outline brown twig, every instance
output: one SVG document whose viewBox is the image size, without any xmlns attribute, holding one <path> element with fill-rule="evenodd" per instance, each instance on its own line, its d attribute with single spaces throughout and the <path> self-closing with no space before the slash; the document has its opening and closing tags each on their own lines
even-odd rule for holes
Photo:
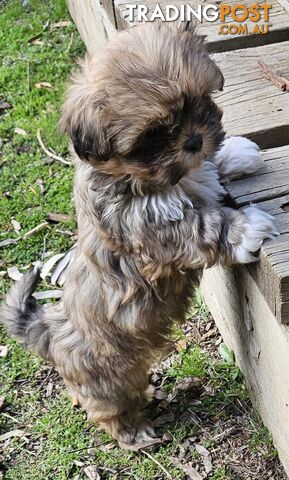
<svg viewBox="0 0 289 480">
<path fill-rule="evenodd" d="M 281 76 L 277 75 L 277 73 L 270 67 L 265 63 L 260 60 L 258 60 L 258 62 L 266 77 L 283 92 L 289 91 L 289 80 Z"/>
<path fill-rule="evenodd" d="M 57 161 L 66 165 L 71 165 L 71 162 L 65 160 L 61 157 L 52 153 L 51 151 L 46 148 L 41 137 L 40 130 L 39 128 L 37 131 L 37 139 L 39 143 L 40 146 L 47 155 Z"/>
</svg>

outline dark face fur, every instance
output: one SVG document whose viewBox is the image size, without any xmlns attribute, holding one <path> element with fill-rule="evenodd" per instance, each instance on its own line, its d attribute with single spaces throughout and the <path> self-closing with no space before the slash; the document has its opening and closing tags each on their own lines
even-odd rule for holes
<svg viewBox="0 0 289 480">
<path fill-rule="evenodd" d="M 223 76 L 209 56 L 203 45 L 203 39 L 187 29 L 185 24 L 179 27 L 162 24 L 145 24 L 119 34 L 114 38 L 97 58 L 84 64 L 82 72 L 75 78 L 63 110 L 62 126 L 71 137 L 77 155 L 82 159 L 92 163 L 99 171 L 120 178 L 130 178 L 149 186 L 161 188 L 175 184 L 191 169 L 198 168 L 204 159 L 212 155 L 218 148 L 224 137 L 221 121 L 222 113 L 211 98 L 212 91 L 223 88 Z"/>
</svg>

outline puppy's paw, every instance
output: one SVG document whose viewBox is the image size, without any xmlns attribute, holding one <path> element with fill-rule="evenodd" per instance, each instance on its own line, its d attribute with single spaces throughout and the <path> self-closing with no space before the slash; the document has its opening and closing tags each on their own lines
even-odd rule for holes
<svg viewBox="0 0 289 480">
<path fill-rule="evenodd" d="M 258 257 L 256 254 L 261 247 L 264 240 L 273 238 L 279 234 L 273 223 L 274 220 L 272 216 L 255 206 L 250 206 L 243 209 L 243 213 L 246 215 L 245 228 L 242 237 L 242 241 L 234 247 L 236 261 L 239 263 L 249 263 L 257 261 Z"/>
<path fill-rule="evenodd" d="M 265 164 L 261 157 L 258 145 L 244 137 L 235 136 L 227 138 L 220 150 L 216 155 L 213 162 L 218 166 L 220 177 L 224 180 L 229 180 L 252 174 L 260 169 Z"/>
</svg>

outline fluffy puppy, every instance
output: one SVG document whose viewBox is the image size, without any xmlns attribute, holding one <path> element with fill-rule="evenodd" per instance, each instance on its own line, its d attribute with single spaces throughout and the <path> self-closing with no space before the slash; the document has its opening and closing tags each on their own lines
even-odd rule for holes
<svg viewBox="0 0 289 480">
<path fill-rule="evenodd" d="M 147 439 L 153 432 L 139 414 L 149 392 L 148 369 L 158 354 L 166 348 L 173 322 L 184 320 L 197 269 L 217 264 L 229 265 L 254 261 L 262 242 L 276 233 L 270 216 L 252 206 L 239 211 L 223 206 L 226 193 L 219 179 L 252 172 L 260 166 L 258 147 L 244 138 L 232 138 L 218 151 L 224 139 L 221 121 L 222 113 L 210 95 L 223 87 L 223 76 L 206 51 L 202 39 L 184 24 L 178 27 L 146 24 L 118 34 L 97 57 L 83 62 L 80 72 L 75 75 L 64 105 L 61 126 L 71 139 L 76 170 L 74 190 L 78 223 L 78 247 L 69 269 L 62 300 L 58 305 L 37 306 L 32 296 L 38 279 L 37 271 L 30 272 L 12 287 L 0 318 L 13 335 L 29 348 L 55 364 L 75 402 L 86 410 L 90 419 L 98 422 L 116 438 L 126 443 Z"/>
</svg>

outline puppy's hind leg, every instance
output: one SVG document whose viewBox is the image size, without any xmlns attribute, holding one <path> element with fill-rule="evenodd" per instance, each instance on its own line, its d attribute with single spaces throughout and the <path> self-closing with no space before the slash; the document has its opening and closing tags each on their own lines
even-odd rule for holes
<svg viewBox="0 0 289 480">
<path fill-rule="evenodd" d="M 243 176 L 250 175 L 254 173 L 264 166 L 264 162 L 261 157 L 258 145 L 244 137 L 235 136 L 227 138 L 219 151 L 215 155 L 212 160 L 215 165 L 217 166 L 221 180 L 225 181 L 229 181 Z"/>
</svg>

